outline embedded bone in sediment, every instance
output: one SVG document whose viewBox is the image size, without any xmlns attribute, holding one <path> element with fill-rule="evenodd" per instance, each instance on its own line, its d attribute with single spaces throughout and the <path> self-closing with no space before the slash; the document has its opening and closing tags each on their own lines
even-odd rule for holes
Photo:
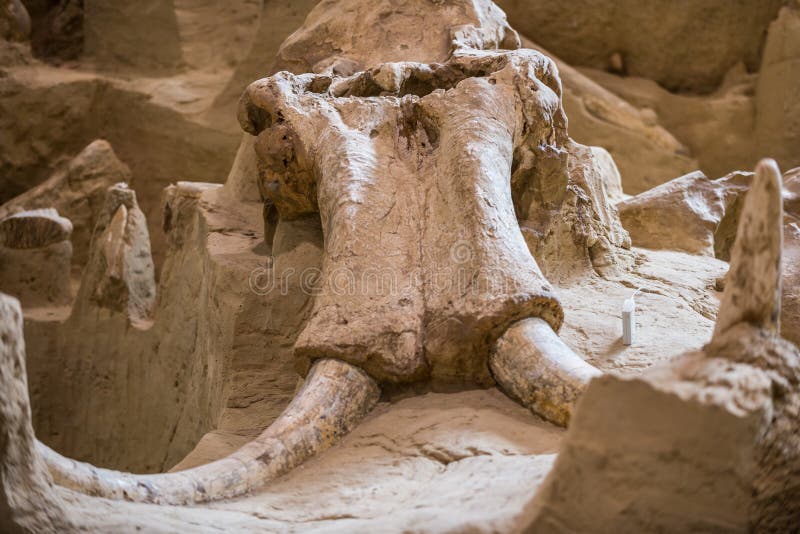
<svg viewBox="0 0 800 534">
<path fill-rule="evenodd" d="M 72 252 L 71 236 L 73 227 L 69 220 L 61 216 L 52 208 L 20 212 L 0 220 L 0 289 L 19 298 L 25 307 L 66 304 L 71 300 L 70 275 Z"/>
<path fill-rule="evenodd" d="M 508 52 L 472 52 L 455 56 L 446 64 L 389 63 L 347 78 L 282 73 L 253 83 L 243 97 L 239 115 L 244 129 L 257 136 L 261 188 L 285 220 L 319 210 L 326 242 L 321 275 L 310 320 L 294 347 L 298 356 L 312 359 L 334 356 L 362 367 L 378 379 L 399 382 L 420 379 L 491 383 L 486 361 L 492 342 L 515 320 L 539 315 L 557 330 L 562 320 L 561 308 L 525 244 L 516 219 L 509 183 L 517 148 L 524 144 L 562 146 L 567 139 L 558 78 L 550 60 L 532 50 Z"/>
<path fill-rule="evenodd" d="M 78 300 L 78 306 L 93 305 L 127 314 L 133 322 L 149 318 L 155 302 L 156 290 L 149 235 L 145 218 L 138 205 L 135 192 L 123 182 L 108 188 L 104 206 L 98 217 L 95 227 L 87 265 L 83 275 Z"/>
<path fill-rule="evenodd" d="M 19 302 L 0 292 L 0 512 L 0 531 L 7 532 L 69 532 L 71 526 L 65 505 L 54 491 L 53 482 L 44 463 L 35 450 L 35 439 L 32 425 L 27 382 L 24 342 L 22 329 L 23 317 Z"/>
<path fill-rule="evenodd" d="M 39 248 L 70 239 L 73 227 L 69 220 L 61 216 L 53 209 L 41 209 L 20 212 L 0 220 L 0 246 L 15 249 L 28 249 Z"/>
<path fill-rule="evenodd" d="M 505 392 L 538 415 L 560 426 L 567 426 L 576 404 L 591 379 L 600 376 L 601 372 L 578 356 L 564 344 L 547 323 L 537 318 L 529 318 L 514 324 L 500 337 L 490 356 L 490 366 L 494 377 Z"/>
<path fill-rule="evenodd" d="M 40 442 L 36 444 L 38 454 L 45 459 L 56 483 L 91 495 L 148 503 L 182 505 L 231 498 L 257 490 L 270 481 L 286 473 L 307 459 L 333 445 L 357 425 L 377 403 L 380 393 L 378 386 L 365 372 L 346 363 L 330 359 L 321 359 L 314 364 L 303 387 L 283 413 L 256 438 L 225 458 L 184 471 L 151 475 L 138 475 L 100 468 L 64 457 Z"/>
</svg>

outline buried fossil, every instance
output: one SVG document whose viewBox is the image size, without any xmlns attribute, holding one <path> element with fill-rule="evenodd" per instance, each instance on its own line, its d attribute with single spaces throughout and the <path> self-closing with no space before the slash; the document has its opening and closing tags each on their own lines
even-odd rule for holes
<svg viewBox="0 0 800 534">
<path fill-rule="evenodd" d="M 484 149 L 472 161 L 479 170 L 469 174 L 469 165 L 459 167 L 460 173 L 442 173 L 454 152 L 460 164 L 476 154 L 468 142 L 485 130 L 470 130 L 457 122 L 450 130 L 436 111 L 438 105 L 457 118 L 458 82 L 453 91 L 427 91 L 422 95 L 369 97 L 333 94 L 338 89 L 346 93 L 368 76 L 380 79 L 380 70 L 331 81 L 322 92 L 306 90 L 319 87 L 315 76 L 296 78 L 284 75 L 253 84 L 242 100 L 242 126 L 271 141 L 277 134 L 291 140 L 290 146 L 266 143 L 279 152 L 265 151 L 256 139 L 263 190 L 285 219 L 319 209 L 326 234 L 322 265 L 323 280 L 343 260 L 351 272 L 371 268 L 385 257 L 399 273 L 420 270 L 428 276 L 411 277 L 397 303 L 366 299 L 366 314 L 360 316 L 359 293 L 340 295 L 324 289 L 316 295 L 310 321 L 294 347 L 301 366 L 308 366 L 306 382 L 284 414 L 254 440 L 223 459 L 185 471 L 155 475 L 132 475 L 98 468 L 65 458 L 40 443 L 30 453 L 45 461 L 56 483 L 91 495 L 162 504 L 188 504 L 228 498 L 252 492 L 332 444 L 356 426 L 377 403 L 382 385 L 432 381 L 480 384 L 492 378 L 514 398 L 549 420 L 566 425 L 578 396 L 599 373 L 571 351 L 556 335 L 561 311 L 556 298 L 526 248 L 514 216 L 512 165 L 494 175 L 480 170 L 481 157 L 497 157 L 487 146 L 512 153 L 528 140 L 515 138 L 514 132 L 537 132 L 515 115 L 518 85 L 515 58 L 531 73 L 530 61 L 547 74 L 547 60 L 535 53 L 524 51 L 510 61 L 502 53 L 482 55 L 473 76 L 464 79 L 489 93 L 482 98 L 495 97 L 491 119 L 462 112 L 461 118 L 484 125 L 497 116 L 511 118 L 493 145 L 482 139 Z M 732 252 L 732 273 L 717 326 L 723 332 L 744 321 L 763 328 L 778 323 L 775 305 L 780 276 L 780 186 L 771 163 L 763 163 L 741 218 L 739 236 Z M 430 271 L 441 267 L 442 260 L 479 270 L 498 266 L 481 262 L 488 256 L 502 259 L 511 274 L 511 281 L 500 286 L 508 291 L 522 287 L 536 291 L 521 294 L 457 292 L 465 301 L 431 295 Z M 470 254 L 452 256 L 453 245 L 464 240 L 463 234 L 431 241 L 423 255 L 413 244 L 426 240 L 426 217 L 446 211 L 447 203 L 438 197 L 420 199 L 416 194 L 432 179 L 431 190 L 459 195 L 459 206 L 473 201 Z M 451 344 L 460 340 L 450 330 L 436 330 L 436 319 L 456 317 L 460 323 L 478 306 L 468 298 L 483 299 L 482 313 L 492 309 L 492 298 L 514 303 L 521 311 L 515 312 L 503 307 L 489 320 L 475 320 L 462 339 L 472 347 L 477 341 L 468 337 L 483 327 L 484 349 L 468 351 L 479 362 L 458 361 L 436 353 L 437 334 Z M 410 158 L 414 165 L 378 175 L 373 169 L 385 167 L 395 150 L 425 149 L 433 136 L 438 144 L 423 157 Z M 404 101 L 422 106 L 428 122 L 411 124 L 397 120 Z M 560 142 L 555 121 L 540 120 L 535 144 Z M 399 93 L 406 75 L 420 76 L 426 66 L 410 64 L 385 86 L 385 91 Z M 386 250 L 386 241 L 366 242 L 369 236 L 390 233 L 374 224 L 385 224 L 399 234 Z M 403 332 L 425 339 L 405 345 L 392 344 L 400 326 Z M 364 135 L 357 125 L 359 116 L 380 133 Z M 393 204 L 401 204 L 396 217 L 411 215 L 416 224 L 392 219 Z M 488 236 L 506 228 L 501 250 Z M 384 104 L 388 116 L 382 124 L 374 108 Z M 402 187 L 404 180 L 421 180 L 422 188 Z M 753 269 L 778 273 L 774 276 L 751 277 Z M 777 197 L 777 212 L 759 207 Z M 554 108 L 545 118 L 557 117 L 557 94 L 552 88 Z M 279 163 L 294 168 L 292 172 L 272 172 Z M 515 239 L 519 244 L 519 265 L 513 265 Z M 763 222 L 764 214 L 772 214 L 778 225 Z M 391 321 L 381 322 L 388 310 L 396 312 Z M 398 298 L 393 293 L 366 297 Z M 485 367 L 489 378 L 474 372 Z M 502 84 L 503 75 L 516 83 Z M 529 277 L 515 283 L 513 276 Z M 449 96 L 455 103 L 438 101 Z M 372 112 L 361 115 L 362 105 Z M 322 129 L 312 119 L 326 123 Z M 455 72 L 470 71 L 462 65 Z M 293 179 L 293 172 L 307 180 Z M 444 223 L 434 218 L 437 229 Z"/>
<path fill-rule="evenodd" d="M 579 145 L 580 126 L 568 132 L 559 63 L 528 49 L 489 0 L 374 2 L 333 0 L 321 3 L 278 53 L 276 73 L 249 85 L 240 102 L 238 120 L 245 133 L 226 185 L 177 180 L 162 193 L 165 264 L 153 260 L 145 213 L 155 212 L 136 180 L 106 188 L 126 175 L 118 164 L 97 175 L 74 165 L 14 201 L 14 218 L 0 222 L 0 241 L 22 265 L 1 281 L 23 304 L 0 294 L 0 531 L 244 531 L 325 529 L 349 531 L 651 531 L 791 529 L 796 513 L 798 350 L 778 337 L 779 300 L 782 244 L 779 172 L 771 162 L 760 163 L 754 182 L 733 180 L 734 192 L 697 226 L 706 205 L 683 195 L 692 210 L 675 212 L 675 201 L 658 189 L 627 202 L 670 235 L 701 230 L 687 254 L 675 252 L 674 241 L 631 230 L 635 245 L 645 235 L 669 251 L 634 250 L 614 204 L 625 198 L 614 162 L 602 148 Z M 63 322 L 24 298 L 42 288 L 19 283 L 51 244 L 68 251 L 70 226 L 53 212 L 24 211 L 53 206 L 70 221 L 82 282 L 71 306 L 60 306 Z M 640 343 L 625 348 L 616 336 L 618 302 L 645 282 Z M 52 269 L 59 291 L 52 302 L 70 302 L 69 253 Z M 709 185 L 696 176 L 666 187 L 676 195 L 697 185 L 708 199 L 728 181 Z M 95 142 L 76 161 L 95 154 L 114 164 L 110 146 Z M 731 258 L 731 266 L 719 315 L 715 283 Z M 481 404 L 453 407 L 470 399 L 491 399 L 502 411 Z M 105 203 L 80 203 L 103 189 Z M 298 270 L 319 275 L 310 286 Z M 711 345 L 695 351 L 716 326 Z M 661 217 L 653 199 L 673 211 Z M 603 105 L 582 110 L 600 118 Z"/>
<path fill-rule="evenodd" d="M 587 381 L 601 373 L 572 352 L 556 335 L 564 316 L 561 306 L 530 252 L 517 221 L 512 184 L 537 179 L 538 168 L 563 175 L 562 186 L 569 184 L 568 141 L 557 72 L 549 59 L 535 51 L 489 52 L 463 50 L 445 64 L 389 63 L 349 77 L 281 74 L 253 83 L 242 98 L 240 120 L 244 129 L 255 136 L 261 189 L 284 221 L 318 211 L 323 225 L 322 289 L 315 295 L 310 319 L 295 343 L 295 354 L 307 381 L 284 413 L 258 437 L 226 458 L 182 472 L 153 475 L 132 475 L 98 468 L 65 458 L 41 443 L 38 448 L 59 484 L 94 495 L 165 504 L 186 504 L 227 498 L 251 492 L 332 444 L 354 427 L 378 402 L 380 386 L 424 383 L 487 386 L 495 382 L 539 415 L 563 426 Z M 343 294 L 327 282 L 337 272 L 352 272 L 356 278 L 375 267 L 393 272 L 399 281 L 392 292 L 379 292 L 364 286 Z M 434 281 L 455 264 L 465 284 L 436 285 Z M 473 282 L 482 276 L 495 282 L 489 286 Z"/>
</svg>

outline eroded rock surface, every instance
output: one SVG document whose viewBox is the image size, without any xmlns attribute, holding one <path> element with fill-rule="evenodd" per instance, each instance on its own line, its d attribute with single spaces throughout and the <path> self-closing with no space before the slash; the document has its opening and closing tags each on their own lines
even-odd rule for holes
<svg viewBox="0 0 800 534">
<path fill-rule="evenodd" d="M 518 30 L 555 53 L 571 64 L 612 70 L 649 78 L 672 90 L 708 92 L 716 88 L 730 67 L 743 61 L 751 71 L 758 68 L 766 29 L 785 0 L 769 0 L 758 2 L 729 2 L 725 0 L 683 0 L 678 4 L 653 1 L 581 0 L 567 4 L 550 0 L 500 0 L 499 5 L 508 12 L 509 18 Z"/>
<path fill-rule="evenodd" d="M 750 185 L 752 173 L 734 173 L 715 180 L 709 179 L 700 170 L 675 179 L 621 202 L 617 206 L 623 225 L 630 234 L 633 244 L 643 248 L 680 250 L 694 254 L 710 255 L 724 260 L 728 260 L 738 224 L 741 202 Z"/>
<path fill-rule="evenodd" d="M 63 168 L 59 170 L 47 180 L 5 203 L 0 206 L 0 218 L 25 210 L 54 208 L 72 223 L 73 261 L 79 265 L 86 264 L 92 234 L 99 215 L 103 207 L 107 190 L 113 184 L 130 181 L 131 177 L 130 169 L 118 159 L 110 144 L 102 139 L 91 143 Z"/>
<path fill-rule="evenodd" d="M 630 194 L 639 193 L 697 168 L 697 162 L 691 155 L 690 149 L 661 124 L 651 108 L 623 95 L 619 96 L 609 87 L 604 86 L 562 60 L 540 45 L 522 35 L 523 46 L 541 51 L 556 62 L 562 82 L 564 107 L 569 119 L 570 135 L 579 143 L 603 147 L 612 155 L 620 173 L 624 192 Z"/>
<path fill-rule="evenodd" d="M 175 70 L 180 67 L 183 61 L 182 57 L 177 19 L 173 0 L 146 0 L 129 3 L 104 2 L 100 0 L 84 0 L 84 23 L 85 51 L 103 69 L 128 69 L 151 75 Z"/>
<path fill-rule="evenodd" d="M 590 530 L 600 532 L 706 529 L 776 531 L 794 528 L 800 511 L 797 493 L 800 462 L 797 414 L 800 407 L 800 350 L 778 336 L 783 222 L 781 215 L 781 176 L 773 161 L 764 161 L 757 169 L 752 190 L 747 194 L 732 255 L 732 270 L 711 342 L 700 351 L 691 351 L 634 379 L 607 375 L 592 382 L 581 402 L 554 469 L 528 510 L 527 528 L 559 532 Z"/>
<path fill-rule="evenodd" d="M 226 125 L 207 121 L 200 115 L 210 107 L 216 93 L 227 80 L 227 72 L 175 73 L 163 78 L 127 77 L 117 72 L 98 71 L 84 58 L 76 68 L 57 68 L 37 62 L 28 56 L 5 58 L 4 49 L 0 45 L 0 59 L 4 76 L 0 77 L 0 129 L 10 134 L 0 136 L 0 172 L 4 176 L 0 188 L 0 203 L 12 199 L 51 177 L 95 139 L 105 139 L 112 145 L 115 154 L 131 168 L 130 185 L 137 193 L 143 211 L 153 225 L 150 230 L 156 264 L 160 267 L 166 248 L 161 232 L 156 232 L 160 219 L 160 199 L 163 188 L 173 182 L 185 179 L 212 183 L 223 181 L 230 167 L 241 132 L 231 130 L 235 125 L 235 105 L 228 108 Z"/>
<path fill-rule="evenodd" d="M 319 3 L 308 15 L 301 29 L 284 41 L 277 54 L 273 71 L 287 70 L 298 74 L 306 72 L 327 73 L 347 76 L 382 63 L 404 61 L 431 63 L 445 61 L 454 49 L 461 47 L 480 49 L 517 49 L 520 44 L 516 32 L 508 25 L 505 15 L 494 3 L 478 0 L 469 0 L 461 2 L 431 2 L 427 0 L 405 0 L 399 3 L 373 3 L 356 0 L 332 1 L 328 0 Z M 436 17 L 436 24 L 426 24 L 428 31 L 420 32 L 419 27 L 426 17 Z"/>
<path fill-rule="evenodd" d="M 57 63 L 77 60 L 83 52 L 84 44 L 83 26 L 84 22 L 84 0 L 58 0 L 53 2 L 45 0 L 27 0 L 26 5 L 32 20 L 31 43 L 32 52 L 35 56 L 49 62 Z"/>
<path fill-rule="evenodd" d="M 25 307 L 58 306 L 68 304 L 72 299 L 70 280 L 72 249 L 70 239 L 73 228 L 71 222 L 52 209 L 20 212 L 0 220 L 0 290 L 19 298 Z"/>
<path fill-rule="evenodd" d="M 759 149 L 753 140 L 756 123 L 757 108 L 754 96 L 758 74 L 748 72 L 742 63 L 738 63 L 728 71 L 719 88 L 707 95 L 699 95 L 671 92 L 649 79 L 633 76 L 624 76 L 595 69 L 580 68 L 580 72 L 626 102 L 638 109 L 666 131 L 680 144 L 682 152 L 687 159 L 691 158 L 693 164 L 683 172 L 675 173 L 670 179 L 698 169 L 710 176 L 720 176 L 739 170 L 752 168 L 759 157 L 776 151 L 767 149 Z M 651 181 L 641 184 L 652 187 L 667 180 Z M 642 158 L 646 161 L 652 160 L 652 156 L 643 153 Z M 645 189 L 635 189 L 627 192 L 635 195 Z"/>
<path fill-rule="evenodd" d="M 267 490 L 247 498 L 206 507 L 167 507 L 88 498 L 69 491 L 62 495 L 79 514 L 81 528 L 92 531 L 138 528 L 151 532 L 177 532 L 187 528 L 199 532 L 211 532 L 220 528 L 233 528 L 240 532 L 293 532 L 309 530 L 327 532 L 371 532 L 387 530 L 425 530 L 440 531 L 487 530 L 507 531 L 515 526 L 513 518 L 524 509 L 526 497 L 533 494 L 551 466 L 563 432 L 542 422 L 498 391 L 475 391 L 452 394 L 431 394 L 380 405 L 365 422 L 336 447 L 302 467 Z M 441 510 L 456 500 L 462 504 L 460 514 L 443 514 Z M 486 469 L 495 475 L 485 476 Z M 221 456 L 228 451 L 216 451 Z"/>
<path fill-rule="evenodd" d="M 755 98 L 757 111 L 756 128 L 757 149 L 761 156 L 774 157 L 783 168 L 800 165 L 800 3 L 795 0 L 781 10 L 778 17 L 770 26 L 763 57 L 762 68 L 759 74 Z"/>
<path fill-rule="evenodd" d="M 20 0 L 3 0 L 0 4 L 0 40 L 17 41 L 25 41 L 29 38 L 31 29 L 31 23 L 29 14 Z"/>
</svg>

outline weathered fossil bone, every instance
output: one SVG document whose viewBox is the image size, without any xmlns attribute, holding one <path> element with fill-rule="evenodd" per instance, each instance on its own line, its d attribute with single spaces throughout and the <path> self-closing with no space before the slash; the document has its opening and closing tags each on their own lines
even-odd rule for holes
<svg viewBox="0 0 800 534">
<path fill-rule="evenodd" d="M 37 441 L 38 453 L 44 457 L 56 483 L 92 495 L 142 502 L 181 505 L 228 498 L 244 494 L 261 487 L 267 482 L 285 473 L 315 454 L 331 446 L 354 427 L 372 408 L 378 400 L 379 390 L 375 382 L 360 369 L 337 360 L 325 359 L 318 361 L 311 370 L 303 387 L 281 416 L 258 437 L 227 457 L 208 464 L 181 472 L 151 475 L 136 475 L 98 468 L 91 465 L 66 458 Z"/>
<path fill-rule="evenodd" d="M 490 365 L 494 378 L 507 394 L 545 419 L 566 427 L 576 403 L 591 379 L 602 374 L 599 370 L 589 364 L 566 346 L 547 323 L 537 318 L 529 318 L 512 325 L 498 341 L 490 358 Z"/>
<path fill-rule="evenodd" d="M 491 343 L 515 320 L 538 315 L 559 329 L 563 311 L 528 250 L 516 220 L 510 185 L 515 150 L 524 144 L 559 145 L 566 141 L 565 118 L 559 102 L 560 85 L 552 62 L 534 51 L 482 52 L 458 55 L 445 64 L 389 63 L 347 78 L 282 73 L 252 84 L 243 97 L 240 115 L 244 129 L 255 135 L 263 188 L 285 220 L 319 210 L 326 240 L 321 279 L 312 314 L 294 349 L 299 357 L 311 360 L 332 355 L 360 366 L 381 381 L 399 382 L 424 380 L 491 384 L 486 361 Z"/>
<path fill-rule="evenodd" d="M 556 336 L 564 314 L 522 236 L 512 196 L 512 183 L 528 182 L 541 158 L 545 172 L 534 181 L 555 189 L 564 185 L 564 175 L 547 185 L 547 177 L 558 174 L 568 140 L 557 71 L 549 58 L 530 50 L 494 52 L 460 50 L 444 64 L 391 63 L 348 77 L 281 74 L 253 83 L 242 98 L 240 121 L 247 131 L 258 136 L 255 146 L 259 158 L 260 188 L 284 220 L 320 213 L 325 239 L 322 273 L 311 317 L 295 345 L 295 354 L 311 368 L 305 386 L 282 416 L 258 438 L 226 458 L 184 472 L 139 476 L 102 469 L 64 458 L 40 443 L 39 448 L 57 483 L 94 495 L 155 503 L 184 504 L 236 496 L 256 489 L 334 442 L 358 422 L 377 401 L 379 382 L 402 383 L 422 381 L 494 385 L 489 364 L 491 349 L 501 336 L 493 367 L 501 385 L 536 412 L 558 424 L 566 424 L 574 400 L 596 370 L 569 351 Z M 108 237 L 108 247 L 95 251 L 113 279 L 118 237 L 126 226 L 127 211 L 119 206 L 98 223 Z"/>
<path fill-rule="evenodd" d="M 70 523 L 62 501 L 52 492 L 52 481 L 45 464 L 35 450 L 35 440 L 31 420 L 22 329 L 23 318 L 19 302 L 0 292 L 0 460 L 0 532 L 34 532 L 45 527 L 50 532 L 67 531 Z"/>
<path fill-rule="evenodd" d="M 297 357 L 311 361 L 332 355 L 365 369 L 378 380 L 398 383 L 422 380 L 491 384 L 488 360 L 494 342 L 511 327 L 498 346 L 490 366 L 495 378 L 511 395 L 551 421 L 566 425 L 572 405 L 586 384 L 598 371 L 571 352 L 556 336 L 564 313 L 522 237 L 512 197 L 512 182 L 527 182 L 537 164 L 551 169 L 568 140 L 557 72 L 551 60 L 532 50 L 497 52 L 460 50 L 445 64 L 387 63 L 349 77 L 280 74 L 251 84 L 242 99 L 239 118 L 244 129 L 257 137 L 255 148 L 259 157 L 260 189 L 284 220 L 319 210 L 326 239 L 321 278 L 310 320 L 294 346 Z M 544 177 L 540 186 L 558 189 L 562 182 Z"/>
<path fill-rule="evenodd" d="M 70 240 L 73 228 L 71 221 L 61 216 L 53 209 L 38 209 L 40 210 L 23 211 L 4 218 L 0 218 L 0 290 L 12 294 L 21 300 L 26 307 L 31 307 L 68 304 L 72 298 L 70 288 L 70 264 L 73 250 Z"/>
<path fill-rule="evenodd" d="M 156 296 L 153 261 L 150 252 L 150 241 L 145 216 L 139 208 L 135 192 L 124 183 L 119 183 L 108 188 L 103 208 L 99 213 L 94 230 L 94 236 L 76 305 L 79 309 L 90 300 L 102 307 L 125 312 L 132 321 L 143 321 L 151 315 Z"/>
</svg>

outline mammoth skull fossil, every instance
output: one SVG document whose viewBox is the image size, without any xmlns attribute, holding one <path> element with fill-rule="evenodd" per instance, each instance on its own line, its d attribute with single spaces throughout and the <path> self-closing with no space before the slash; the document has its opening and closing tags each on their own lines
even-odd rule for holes
<svg viewBox="0 0 800 534">
<path fill-rule="evenodd" d="M 569 142 L 557 70 L 551 60 L 532 50 L 498 51 L 460 50 L 443 64 L 389 63 L 346 77 L 282 73 L 252 83 L 241 99 L 239 119 L 243 128 L 255 137 L 260 189 L 269 209 L 285 220 L 319 213 L 325 241 L 320 278 L 310 318 L 295 344 L 295 353 L 307 377 L 303 387 L 283 414 L 260 436 L 226 458 L 182 472 L 153 475 L 134 475 L 102 469 L 64 458 L 41 443 L 37 445 L 57 483 L 94 495 L 154 503 L 187 504 L 236 496 L 254 490 L 334 443 L 357 424 L 379 400 L 381 385 L 423 383 L 487 386 L 498 383 L 507 393 L 547 419 L 565 426 L 573 405 L 586 383 L 599 372 L 565 346 L 556 334 L 563 320 L 563 309 L 528 248 L 518 222 L 520 184 L 540 183 L 544 188 L 567 184 L 563 155 Z"/>
</svg>

